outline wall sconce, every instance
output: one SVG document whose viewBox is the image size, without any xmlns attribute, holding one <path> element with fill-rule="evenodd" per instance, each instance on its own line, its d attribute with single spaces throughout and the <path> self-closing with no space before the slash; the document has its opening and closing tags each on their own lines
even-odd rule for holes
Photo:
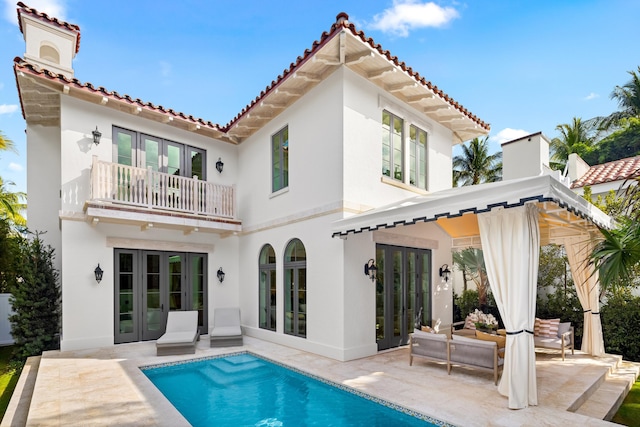
<svg viewBox="0 0 640 427">
<path fill-rule="evenodd" d="M 220 283 L 222 283 L 224 281 L 225 275 L 224 270 L 223 272 L 222 268 L 221 266 L 217 272 L 217 277 Z"/>
<path fill-rule="evenodd" d="M 100 141 L 102 134 L 98 129 L 96 125 L 96 129 L 93 131 L 92 132 L 93 138 L 93 142 L 96 146 L 97 145 L 101 142 Z"/>
<path fill-rule="evenodd" d="M 377 269 L 378 269 L 373 259 L 370 259 L 364 266 L 364 275 L 369 276 L 372 282 L 375 281 Z"/>
<path fill-rule="evenodd" d="M 101 269 L 99 263 L 98 265 L 94 271 L 96 281 L 98 282 L 96 283 L 100 283 L 103 277 L 103 270 Z"/>
<path fill-rule="evenodd" d="M 222 162 L 220 156 L 218 160 L 216 163 L 216 169 L 217 169 L 220 174 L 223 170 L 224 163 Z"/>
<path fill-rule="evenodd" d="M 449 269 L 449 268 L 448 264 L 444 264 L 439 270 L 439 274 L 441 278 L 444 283 L 447 283 L 450 278 L 451 272 Z"/>
</svg>

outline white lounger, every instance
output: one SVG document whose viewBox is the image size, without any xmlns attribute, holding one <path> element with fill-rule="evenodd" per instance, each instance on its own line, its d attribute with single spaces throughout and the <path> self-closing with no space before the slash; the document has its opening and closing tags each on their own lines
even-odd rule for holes
<svg viewBox="0 0 640 427">
<path fill-rule="evenodd" d="M 242 335 L 240 309 L 238 308 L 216 308 L 214 311 L 214 324 L 210 334 L 210 347 L 243 346 L 243 339 Z"/>
<path fill-rule="evenodd" d="M 170 311 L 168 314 L 165 334 L 160 337 L 156 342 L 157 352 L 158 356 L 166 355 L 187 354 L 194 354 L 195 350 L 196 342 L 199 338 L 198 323 L 198 311 Z"/>
</svg>

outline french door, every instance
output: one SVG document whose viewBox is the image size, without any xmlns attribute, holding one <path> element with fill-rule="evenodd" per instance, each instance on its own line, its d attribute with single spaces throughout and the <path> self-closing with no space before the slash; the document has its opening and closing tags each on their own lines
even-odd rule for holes
<svg viewBox="0 0 640 427">
<path fill-rule="evenodd" d="M 115 343 L 131 342 L 158 339 L 165 331 L 168 311 L 197 310 L 200 333 L 207 333 L 206 254 L 201 254 L 115 249 Z"/>
<path fill-rule="evenodd" d="M 385 245 L 376 245 L 376 263 L 378 267 L 376 281 L 376 338 L 378 346 L 378 351 L 407 344 L 409 336 L 416 324 L 429 324 L 431 320 L 431 287 L 430 283 L 431 271 L 431 250 L 418 249 Z"/>
</svg>

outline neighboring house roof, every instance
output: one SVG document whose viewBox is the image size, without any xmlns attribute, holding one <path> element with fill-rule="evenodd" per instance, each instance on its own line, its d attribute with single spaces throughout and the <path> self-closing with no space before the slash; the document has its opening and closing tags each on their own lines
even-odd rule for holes
<svg viewBox="0 0 640 427">
<path fill-rule="evenodd" d="M 14 65 L 23 114 L 27 121 L 34 124 L 53 125 L 59 118 L 59 107 L 58 96 L 62 93 L 132 114 L 159 121 L 190 131 L 238 144 L 251 135 L 327 77 L 338 67 L 343 65 L 450 129 L 459 143 L 488 133 L 491 127 L 470 112 L 460 104 L 371 39 L 349 22 L 347 13 L 340 13 L 329 31 L 322 34 L 320 40 L 316 41 L 253 100 L 227 124 L 223 126 L 172 110 L 100 87 L 42 69 L 21 58 L 14 59 Z M 42 17 L 47 16 L 22 6 L 24 10 Z M 38 79 L 39 83 L 33 82 L 33 77 Z"/>
<path fill-rule="evenodd" d="M 78 25 L 72 24 L 62 21 L 57 18 L 53 17 L 49 17 L 46 13 L 40 12 L 33 8 L 28 7 L 22 2 L 18 2 L 16 5 L 20 7 L 17 9 L 18 19 L 20 31 L 24 34 L 24 31 L 22 23 L 22 19 L 20 19 L 20 14 L 26 14 L 43 21 L 48 22 L 57 26 L 71 31 L 77 34 L 76 42 L 75 53 L 78 53 L 80 46 L 80 28 Z"/>
<path fill-rule="evenodd" d="M 578 188 L 611 182 L 622 181 L 640 176 L 640 155 L 634 157 L 626 158 L 598 165 L 591 166 L 585 174 L 572 183 L 571 188 Z"/>
</svg>

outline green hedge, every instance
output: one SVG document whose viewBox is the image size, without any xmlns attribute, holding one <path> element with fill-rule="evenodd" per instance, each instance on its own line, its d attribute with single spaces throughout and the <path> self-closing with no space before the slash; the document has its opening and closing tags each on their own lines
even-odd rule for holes
<svg viewBox="0 0 640 427">
<path fill-rule="evenodd" d="M 628 291 L 622 293 L 608 296 L 606 304 L 601 307 L 601 316 L 605 348 L 606 353 L 622 355 L 624 359 L 629 361 L 640 362 L 640 331 L 638 327 L 640 324 L 640 297 L 634 296 Z"/>
</svg>

